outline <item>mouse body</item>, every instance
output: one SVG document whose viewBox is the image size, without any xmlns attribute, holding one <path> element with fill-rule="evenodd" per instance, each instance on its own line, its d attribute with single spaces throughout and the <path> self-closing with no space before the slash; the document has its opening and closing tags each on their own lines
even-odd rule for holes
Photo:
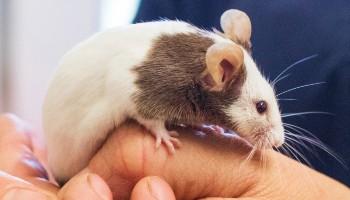
<svg viewBox="0 0 350 200">
<path fill-rule="evenodd" d="M 157 147 L 163 142 L 172 153 L 179 142 L 175 132 L 169 131 L 165 128 L 165 123 L 191 125 L 195 126 L 205 123 L 218 125 L 233 130 L 253 145 L 268 146 L 280 146 L 284 140 L 281 118 L 273 88 L 261 74 L 249 53 L 250 39 L 250 21 L 242 11 L 231 10 L 222 15 L 221 22 L 224 32 L 202 30 L 186 22 L 166 20 L 129 25 L 108 30 L 97 34 L 75 47 L 62 58 L 56 73 L 50 84 L 43 106 L 43 126 L 48 148 L 48 161 L 54 175 L 60 182 L 64 182 L 84 168 L 111 131 L 129 118 L 134 119 L 153 133 L 157 140 Z"/>
</svg>

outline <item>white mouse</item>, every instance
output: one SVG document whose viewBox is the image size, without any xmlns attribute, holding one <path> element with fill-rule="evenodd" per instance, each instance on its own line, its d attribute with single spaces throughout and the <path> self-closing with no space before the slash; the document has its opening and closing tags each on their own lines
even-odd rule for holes
<svg viewBox="0 0 350 200">
<path fill-rule="evenodd" d="M 158 21 L 118 27 L 95 35 L 75 47 L 64 56 L 54 77 L 50 84 L 43 106 L 43 124 L 47 142 L 49 163 L 54 175 L 60 182 L 64 182 L 84 168 L 110 132 L 130 117 L 135 119 L 157 137 L 157 147 L 163 142 L 172 153 L 178 142 L 176 134 L 165 129 L 165 123 L 192 125 L 196 126 L 205 123 L 218 125 L 234 131 L 253 145 L 263 148 L 282 145 L 284 141 L 284 132 L 279 109 L 273 88 L 261 74 L 249 53 L 251 29 L 250 20 L 246 14 L 238 10 L 229 10 L 222 15 L 221 22 L 223 33 L 202 30 L 190 24 L 180 21 Z"/>
</svg>

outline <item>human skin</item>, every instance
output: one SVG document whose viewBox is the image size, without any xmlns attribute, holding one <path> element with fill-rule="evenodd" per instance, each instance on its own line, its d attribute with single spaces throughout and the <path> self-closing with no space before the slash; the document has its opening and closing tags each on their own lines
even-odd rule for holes
<svg viewBox="0 0 350 200">
<path fill-rule="evenodd" d="M 250 162 L 244 162 L 251 148 L 237 138 L 229 138 L 207 135 L 200 137 L 190 133 L 184 129 L 179 131 L 182 144 L 174 156 L 169 155 L 165 148 L 154 150 L 154 138 L 140 126 L 131 123 L 121 127 L 110 137 L 103 147 L 91 161 L 88 168 L 104 178 L 114 192 L 121 188 L 115 195 L 122 197 L 127 196 L 135 181 L 144 176 L 160 176 L 170 185 L 178 199 L 193 199 L 207 197 L 235 197 L 241 199 L 320 199 L 347 199 L 350 195 L 350 189 L 336 181 L 274 151 L 269 150 L 260 155 L 256 155 Z M 264 163 L 259 159 L 263 156 Z"/>
<path fill-rule="evenodd" d="M 45 152 L 43 147 L 36 132 L 31 131 L 27 124 L 13 115 L 8 114 L 4 115 L 0 115 L 0 199 L 24 199 L 29 200 L 33 199 L 37 200 L 46 199 L 80 199 L 75 197 L 81 197 L 87 200 L 98 199 L 96 191 L 90 184 L 89 180 L 94 180 L 96 188 L 102 190 L 103 195 L 112 198 L 110 190 L 103 180 L 96 175 L 89 173 L 81 174 L 75 177 L 64 188 L 59 189 L 45 169 Z"/>
<path fill-rule="evenodd" d="M 98 175 L 91 173 L 81 173 L 71 179 L 63 188 L 59 189 L 53 180 L 51 175 L 45 169 L 45 152 L 40 142 L 40 135 L 37 135 L 36 132 L 31 131 L 27 124 L 15 116 L 7 114 L 5 115 L 0 115 L 0 199 L 5 200 L 12 199 L 17 200 L 21 199 L 34 200 L 48 199 L 53 200 L 63 199 L 68 200 L 82 199 L 87 200 L 112 199 L 112 194 L 106 183 Z M 157 177 L 143 177 L 132 190 L 132 200 L 154 199 L 155 196 L 158 199 L 175 199 L 174 195 L 169 185 L 163 180 Z"/>
<path fill-rule="evenodd" d="M 91 160 L 87 168 L 72 179 L 61 189 L 45 178 L 44 169 L 36 158 L 44 162 L 43 153 L 36 147 L 35 134 L 29 134 L 22 122 L 13 116 L 0 116 L 0 178 L 0 199 L 5 199 L 5 195 L 10 194 L 11 189 L 22 188 L 21 192 L 15 194 L 24 194 L 22 189 L 46 196 L 41 199 L 112 199 L 112 192 L 115 199 L 145 199 L 176 199 L 195 199 L 208 197 L 233 198 L 244 200 L 272 199 L 345 199 L 350 196 L 350 192 L 347 187 L 274 151 L 267 151 L 260 155 L 256 155 L 249 163 L 245 160 L 251 148 L 239 139 L 207 135 L 197 136 L 182 128 L 180 138 L 182 146 L 171 156 L 163 146 L 156 151 L 154 137 L 140 126 L 132 122 L 125 124 L 112 133 L 104 145 Z M 92 180 L 96 187 L 91 187 L 88 180 Z M 260 161 L 260 156 L 264 156 L 264 165 Z"/>
</svg>

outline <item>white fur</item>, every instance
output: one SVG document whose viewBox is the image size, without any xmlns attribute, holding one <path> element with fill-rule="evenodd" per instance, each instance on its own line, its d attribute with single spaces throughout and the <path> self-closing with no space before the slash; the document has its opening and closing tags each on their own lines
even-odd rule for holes
<svg viewBox="0 0 350 200">
<path fill-rule="evenodd" d="M 262 75 L 252 58 L 242 46 L 241 48 L 244 54 L 244 65 L 246 69 L 247 78 L 242 87 L 242 91 L 239 99 L 235 102 L 226 110 L 226 114 L 231 117 L 232 121 L 238 122 L 237 133 L 254 145 L 257 141 L 255 137 L 260 132 L 265 132 L 264 136 L 267 136 L 268 141 L 274 146 L 281 146 L 284 142 L 284 129 L 282 123 L 280 111 L 275 95 L 274 89 Z M 263 114 L 259 114 L 256 109 L 256 103 L 262 100 L 266 101 L 268 104 L 268 108 L 267 112 Z M 210 37 L 216 42 L 234 43 L 230 40 L 213 33 L 208 33 Z"/>
<path fill-rule="evenodd" d="M 246 67 L 247 77 L 242 87 L 241 97 L 226 111 L 228 115 L 232 117 L 233 120 L 238 122 L 237 132 L 243 137 L 253 144 L 255 144 L 256 140 L 255 136 L 261 132 L 265 132 L 271 145 L 276 146 L 280 146 L 284 141 L 284 130 L 282 125 L 281 116 L 273 88 L 262 75 L 249 54 L 242 48 L 244 52 L 244 63 Z M 268 105 L 267 112 L 263 114 L 259 114 L 256 109 L 256 103 L 261 100 L 266 101 Z"/>
<path fill-rule="evenodd" d="M 47 143 L 49 164 L 55 176 L 61 180 L 68 179 L 88 164 L 89 160 L 106 137 L 109 131 L 129 117 L 138 117 L 131 96 L 137 89 L 134 82 L 136 78 L 130 69 L 144 60 L 147 53 L 151 46 L 152 40 L 162 33 L 174 34 L 178 33 L 195 32 L 187 23 L 170 21 L 160 21 L 119 27 L 105 32 L 99 33 L 74 48 L 63 57 L 55 76 L 50 85 L 43 107 L 43 122 Z"/>
</svg>

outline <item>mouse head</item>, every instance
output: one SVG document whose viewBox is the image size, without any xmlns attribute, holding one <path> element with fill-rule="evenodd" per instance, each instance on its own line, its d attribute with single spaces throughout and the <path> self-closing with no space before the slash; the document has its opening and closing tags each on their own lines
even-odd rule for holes
<svg viewBox="0 0 350 200">
<path fill-rule="evenodd" d="M 220 108 L 221 114 L 225 116 L 221 120 L 218 113 L 216 117 L 219 124 L 231 129 L 252 144 L 258 148 L 277 147 L 283 144 L 284 140 L 284 130 L 282 124 L 280 113 L 273 88 L 269 83 L 262 75 L 250 55 L 242 45 L 250 43 L 251 28 L 251 24 L 247 15 L 240 11 L 235 10 L 231 10 L 224 13 L 221 19 L 222 27 L 228 39 L 216 41 L 213 45 L 208 48 L 206 54 L 206 68 L 201 75 L 201 83 L 203 88 L 208 92 L 211 104 L 219 104 L 222 106 L 214 106 Z"/>
</svg>

